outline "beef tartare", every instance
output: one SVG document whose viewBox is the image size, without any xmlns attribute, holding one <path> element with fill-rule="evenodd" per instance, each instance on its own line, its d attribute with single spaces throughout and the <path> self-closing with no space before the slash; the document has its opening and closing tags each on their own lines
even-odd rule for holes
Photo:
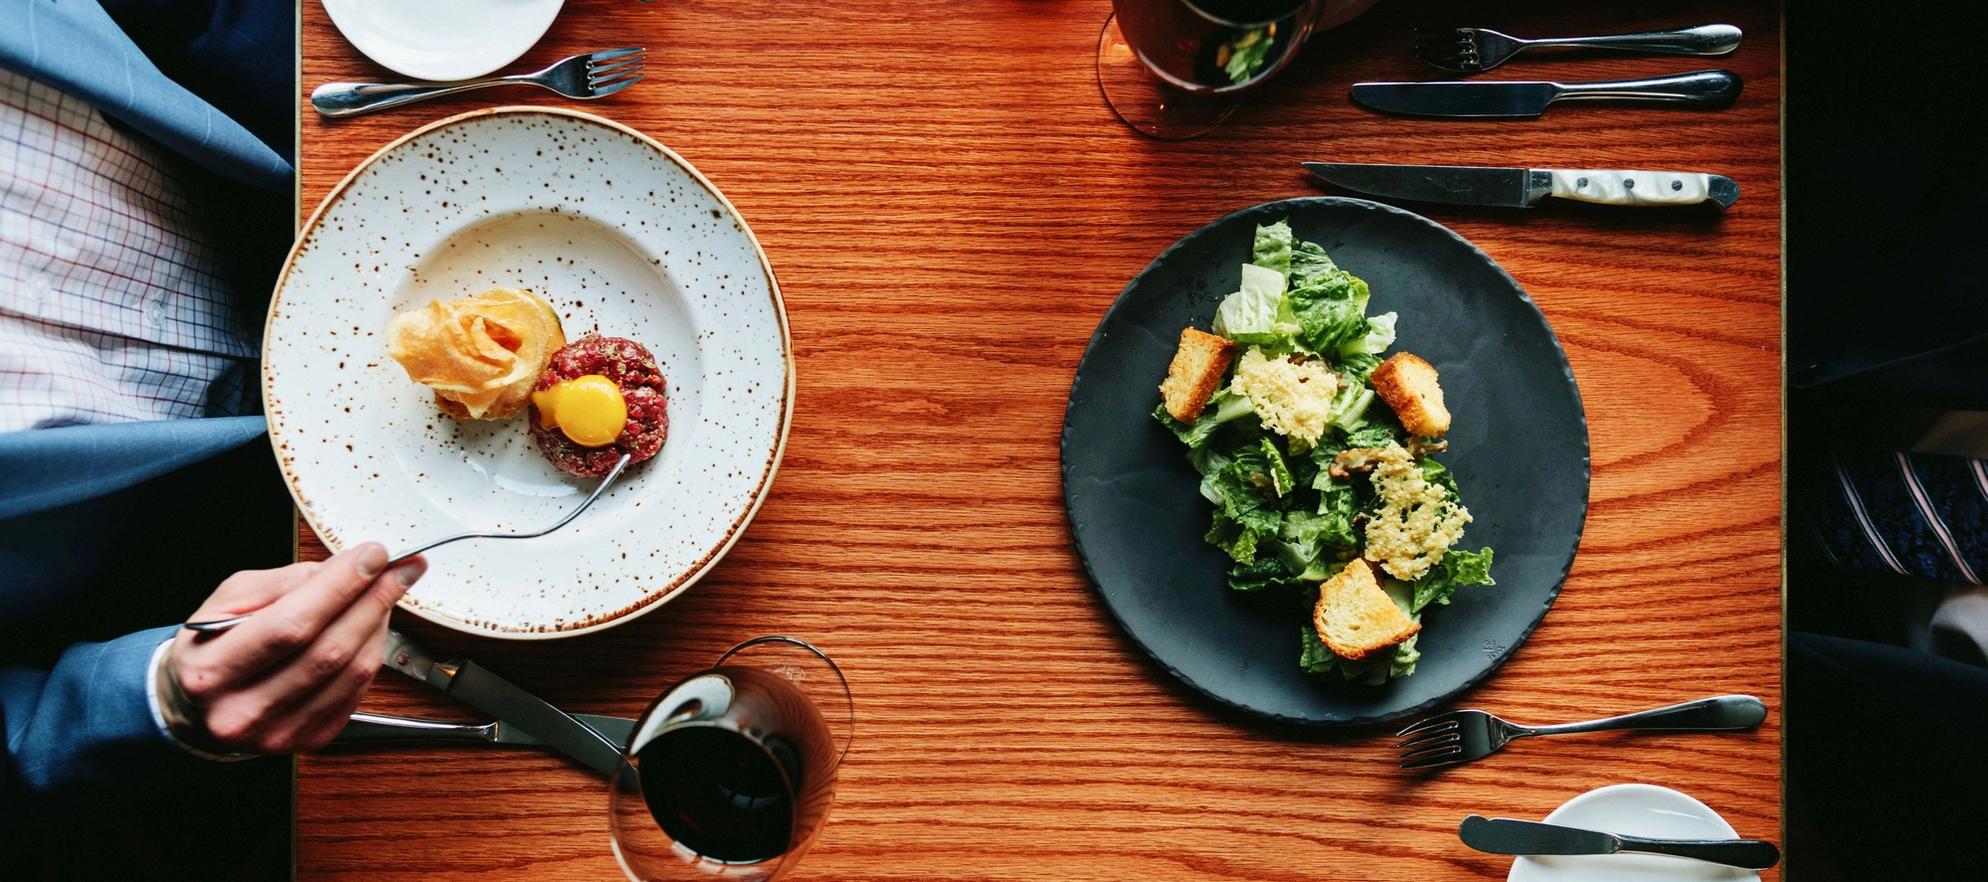
<svg viewBox="0 0 1988 882">
<path fill-rule="evenodd" d="M 542 454 L 562 471 L 581 477 L 601 477 L 611 470 L 623 454 L 630 454 L 635 464 L 656 456 L 666 439 L 668 426 L 665 378 L 651 353 L 643 345 L 627 339 L 589 334 L 557 351 L 535 384 L 528 429 Z M 599 378 L 605 378 L 618 392 L 626 411 L 626 420 L 618 434 L 601 435 L 599 444 L 580 444 L 571 422 L 562 415 L 568 406 L 554 404 L 560 391 L 581 384 L 603 385 Z"/>
</svg>

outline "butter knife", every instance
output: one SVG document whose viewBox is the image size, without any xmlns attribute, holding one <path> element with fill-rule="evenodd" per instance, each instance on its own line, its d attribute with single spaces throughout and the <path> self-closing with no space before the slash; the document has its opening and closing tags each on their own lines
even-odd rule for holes
<svg viewBox="0 0 1988 882">
<path fill-rule="evenodd" d="M 544 743 L 604 775 L 612 775 L 623 763 L 620 747 L 590 727 L 548 703 L 462 657 L 437 662 L 431 654 L 400 632 L 389 628 L 385 650 L 385 665 L 435 688 L 533 736 Z"/>
<path fill-rule="evenodd" d="M 1489 853 L 1511 855 L 1593 855 L 1632 852 L 1659 854 L 1688 858 L 1734 867 L 1757 870 L 1772 867 L 1779 861 L 1779 850 L 1773 843 L 1759 840 L 1689 840 L 1659 839 L 1601 832 L 1531 821 L 1470 815 L 1461 822 L 1458 832 L 1462 842 L 1474 849 Z"/>
<path fill-rule="evenodd" d="M 1551 104 L 1565 100 L 1603 100 L 1717 106 L 1732 105 L 1743 89 L 1740 75 L 1726 70 L 1712 69 L 1645 79 L 1582 82 L 1515 81 L 1368 82 L 1352 85 L 1350 96 L 1355 103 L 1374 110 L 1405 115 L 1457 118 L 1520 118 L 1540 116 Z"/>
</svg>

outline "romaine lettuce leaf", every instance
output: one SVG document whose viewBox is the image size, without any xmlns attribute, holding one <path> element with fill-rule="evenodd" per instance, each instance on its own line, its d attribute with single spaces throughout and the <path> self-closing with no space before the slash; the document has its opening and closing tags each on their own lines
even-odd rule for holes
<svg viewBox="0 0 1988 882">
<path fill-rule="evenodd" d="M 1275 270 L 1252 264 L 1244 264 L 1238 291 L 1227 296 L 1218 308 L 1213 324 L 1214 333 L 1242 343 L 1271 347 L 1288 347 L 1300 328 L 1286 303 L 1284 276 Z"/>
<path fill-rule="evenodd" d="M 1341 355 L 1358 355 L 1377 356 L 1393 344 L 1396 337 L 1396 325 L 1398 313 L 1389 312 L 1376 316 L 1367 317 L 1367 332 L 1359 338 L 1349 341 L 1341 346 Z"/>
<path fill-rule="evenodd" d="M 1252 251 L 1251 263 L 1260 267 L 1276 271 L 1288 280 L 1292 270 L 1293 244 L 1293 233 L 1287 219 L 1268 225 L 1260 225 L 1256 228 Z"/>
<path fill-rule="evenodd" d="M 1261 534 L 1226 516 L 1222 510 L 1216 510 L 1210 530 L 1204 536 L 1205 541 L 1221 549 L 1239 564 L 1249 565 L 1257 561 L 1256 553 Z"/>
<path fill-rule="evenodd" d="M 1252 406 L 1246 397 L 1233 394 L 1225 387 L 1216 391 L 1210 398 L 1202 413 L 1193 424 L 1185 424 L 1175 420 L 1162 403 L 1154 412 L 1154 419 L 1169 429 L 1192 450 L 1198 450 L 1204 447 L 1222 425 L 1246 416 L 1253 416 Z"/>
<path fill-rule="evenodd" d="M 1280 587 L 1289 583 L 1290 577 L 1288 571 L 1278 560 L 1270 558 L 1260 558 L 1251 563 L 1232 566 L 1228 573 L 1229 585 L 1234 591 L 1258 591 L 1268 588 Z"/>
<path fill-rule="evenodd" d="M 1413 592 L 1410 611 L 1417 614 L 1430 604 L 1448 604 L 1457 587 L 1468 585 L 1495 585 L 1490 573 L 1493 556 L 1493 550 L 1487 547 L 1475 552 L 1451 550 L 1425 575 L 1412 584 Z"/>
<path fill-rule="evenodd" d="M 1384 422 L 1371 421 L 1359 428 L 1348 433 L 1345 442 L 1346 448 L 1385 447 L 1388 443 L 1397 441 L 1396 428 Z"/>
<path fill-rule="evenodd" d="M 1280 499 L 1295 490 L 1295 479 L 1283 455 L 1269 436 L 1263 436 L 1259 441 L 1270 489 Z"/>
</svg>

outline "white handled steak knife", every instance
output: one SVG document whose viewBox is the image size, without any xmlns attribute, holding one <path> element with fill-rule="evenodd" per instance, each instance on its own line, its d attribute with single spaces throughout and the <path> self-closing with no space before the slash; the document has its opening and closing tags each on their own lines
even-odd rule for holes
<svg viewBox="0 0 1988 882">
<path fill-rule="evenodd" d="M 1630 170 L 1585 170 L 1306 162 L 1304 167 L 1320 178 L 1340 188 L 1382 197 L 1441 203 L 1502 207 L 1525 207 L 1551 197 L 1608 205 L 1675 206 L 1712 202 L 1722 209 L 1731 206 L 1739 196 L 1738 184 L 1728 177 L 1706 173 Z"/>
</svg>

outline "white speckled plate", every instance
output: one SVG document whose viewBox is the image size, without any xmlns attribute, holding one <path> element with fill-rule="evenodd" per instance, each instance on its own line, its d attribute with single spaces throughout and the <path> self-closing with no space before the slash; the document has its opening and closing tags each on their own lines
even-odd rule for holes
<svg viewBox="0 0 1988 882">
<path fill-rule="evenodd" d="M 557 534 L 533 540 L 465 541 L 430 552 L 431 571 L 401 603 L 411 612 L 461 630 L 514 639 L 565 636 L 603 628 L 660 605 L 696 581 L 734 543 L 768 491 L 788 433 L 794 375 L 784 307 L 765 254 L 732 205 L 684 159 L 639 132 L 593 115 L 549 108 L 509 107 L 467 113 L 415 130 L 357 167 L 318 208 L 291 254 L 272 299 L 265 337 L 263 384 L 272 440 L 283 474 L 305 518 L 333 550 L 373 539 L 394 550 L 468 529 L 533 529 L 555 521 L 595 483 L 566 476 L 540 457 L 521 420 L 460 423 L 437 410 L 428 388 L 413 383 L 385 351 L 384 327 L 398 310 L 500 286 L 537 290 L 558 309 L 570 340 L 589 330 L 636 340 L 651 349 L 668 380 L 669 435 L 659 455 L 630 471 L 582 517 Z"/>
</svg>

